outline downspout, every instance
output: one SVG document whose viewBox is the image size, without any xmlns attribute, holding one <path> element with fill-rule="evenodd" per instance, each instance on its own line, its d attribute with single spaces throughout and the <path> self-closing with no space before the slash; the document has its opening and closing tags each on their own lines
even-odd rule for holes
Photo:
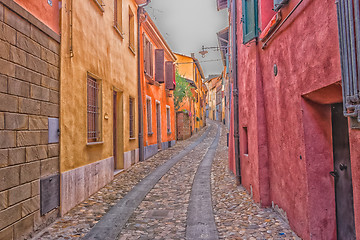
<svg viewBox="0 0 360 240">
<path fill-rule="evenodd" d="M 240 185 L 242 181 L 241 178 L 240 150 L 239 135 L 239 100 L 238 83 L 237 72 L 238 68 L 237 63 L 237 0 L 233 0 L 232 3 L 231 13 L 232 15 L 232 43 L 233 47 L 232 62 L 232 69 L 233 85 L 234 117 L 234 144 L 235 156 L 236 176 L 236 185 Z"/>
<path fill-rule="evenodd" d="M 138 119 L 139 129 L 139 136 L 138 134 L 139 142 L 139 162 L 144 161 L 144 149 L 143 128 L 143 106 L 142 97 L 141 78 L 141 74 L 140 65 L 141 61 L 140 57 L 140 43 L 141 39 L 140 28 L 140 17 L 143 12 L 145 7 L 149 4 L 151 0 L 147 0 L 146 4 L 140 5 L 138 6 L 137 13 L 138 37 L 137 35 L 138 44 L 137 49 L 138 47 L 138 109 L 139 115 Z"/>
</svg>

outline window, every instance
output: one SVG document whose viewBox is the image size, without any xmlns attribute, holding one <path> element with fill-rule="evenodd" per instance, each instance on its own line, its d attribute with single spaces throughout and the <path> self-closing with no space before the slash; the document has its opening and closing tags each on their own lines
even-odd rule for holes
<svg viewBox="0 0 360 240">
<path fill-rule="evenodd" d="M 145 35 L 143 36 L 144 40 L 144 71 L 146 75 L 152 78 L 153 76 L 153 56 L 152 51 L 153 53 L 153 47 L 151 42 L 147 39 Z"/>
<path fill-rule="evenodd" d="M 243 44 L 247 43 L 258 36 L 258 9 L 257 0 L 242 0 L 242 9 L 243 29 Z"/>
<path fill-rule="evenodd" d="M 171 133 L 171 125 L 170 110 L 170 106 L 166 106 L 166 110 L 167 122 L 167 132 L 170 133 Z"/>
<path fill-rule="evenodd" d="M 87 79 L 87 139 L 88 143 L 96 142 L 100 142 L 101 140 L 101 91 L 100 84 L 99 80 L 96 79 L 92 77 L 88 76 Z"/>
<path fill-rule="evenodd" d="M 155 52 L 155 81 L 157 81 L 159 83 L 164 83 L 164 75 L 165 71 L 164 67 L 165 59 L 165 53 L 164 49 L 156 49 Z"/>
<path fill-rule="evenodd" d="M 152 113 L 151 102 L 151 98 L 149 97 L 147 97 L 146 102 L 147 119 L 147 123 L 148 133 L 149 135 L 153 134 L 152 129 Z"/>
<path fill-rule="evenodd" d="M 114 26 L 116 30 L 121 34 L 119 35 L 123 35 L 122 30 L 122 0 L 114 0 Z"/>
<path fill-rule="evenodd" d="M 243 127 L 244 143 L 244 154 L 247 155 L 248 155 L 248 132 L 247 127 Z"/>
<path fill-rule="evenodd" d="M 134 98 L 130 97 L 129 100 L 129 136 L 131 139 L 135 138 L 135 103 Z"/>
<path fill-rule="evenodd" d="M 134 15 L 131 9 L 129 7 L 129 47 L 135 55 L 135 32 L 134 23 L 135 25 L 134 19 Z"/>
<path fill-rule="evenodd" d="M 166 61 L 165 64 L 165 89 L 168 90 L 174 90 L 175 88 L 175 67 L 172 61 Z"/>
</svg>

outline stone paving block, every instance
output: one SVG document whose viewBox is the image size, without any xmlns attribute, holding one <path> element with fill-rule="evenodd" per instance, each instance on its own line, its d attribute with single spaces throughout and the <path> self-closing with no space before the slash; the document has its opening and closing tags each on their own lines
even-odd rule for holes
<svg viewBox="0 0 360 240">
<path fill-rule="evenodd" d="M 52 90 L 59 91 L 59 80 L 56 80 L 46 76 L 42 76 L 41 82 L 41 86 L 48 88 Z"/>
<path fill-rule="evenodd" d="M 19 185 L 19 181 L 20 167 L 18 166 L 12 166 L 14 167 L 10 167 L 2 168 L 0 170 L 0 191 L 2 191 L 18 185 Z"/>
<path fill-rule="evenodd" d="M 0 149 L 0 168 L 3 167 L 9 166 L 8 165 L 9 153 L 8 149 Z"/>
<path fill-rule="evenodd" d="M 0 92 L 5 93 L 7 93 L 8 87 L 8 81 L 7 76 L 3 75 L 0 75 Z"/>
<path fill-rule="evenodd" d="M 2 59 L 0 59 L 0 74 L 4 74 L 5 75 L 14 77 L 15 75 L 15 65 L 12 63 L 6 60 Z"/>
<path fill-rule="evenodd" d="M 31 198 L 27 200 L 22 203 L 22 217 L 26 217 L 25 216 L 35 212 L 36 211 L 40 209 L 40 195 L 37 196 L 32 198 Z"/>
<path fill-rule="evenodd" d="M 12 148 L 10 149 L 9 150 L 9 165 L 14 165 L 18 164 L 25 163 L 25 148 Z"/>
<path fill-rule="evenodd" d="M 0 239 L 9 240 L 13 240 L 13 226 L 9 226 L 11 227 L 8 227 L 0 231 Z"/>
<path fill-rule="evenodd" d="M 15 113 L 5 113 L 5 129 L 10 130 L 25 130 L 29 128 L 29 119 L 28 115 L 21 114 Z"/>
<path fill-rule="evenodd" d="M 18 79 L 33 83 L 39 85 L 41 81 L 41 75 L 31 70 L 30 70 L 18 65 L 16 65 L 15 70 L 15 77 Z"/>
<path fill-rule="evenodd" d="M 30 85 L 28 82 L 22 81 L 12 78 L 8 78 L 8 93 L 19 96 L 25 97 L 29 97 L 30 89 Z"/>
<path fill-rule="evenodd" d="M 21 34 L 22 33 L 17 33 L 16 44 L 16 46 L 22 49 L 28 53 L 35 56 L 40 57 L 41 53 L 41 49 L 40 45 L 25 35 Z"/>
<path fill-rule="evenodd" d="M 17 239 L 25 239 L 33 232 L 34 218 L 34 214 L 29 215 L 29 216 L 22 219 L 14 225 L 14 238 Z"/>
<path fill-rule="evenodd" d="M 30 35 L 30 25 L 31 25 L 28 21 L 21 17 L 16 13 L 9 9 L 5 7 L 4 10 L 4 22 L 12 27 L 25 34 L 26 35 Z"/>
<path fill-rule="evenodd" d="M 51 117 L 59 117 L 59 105 L 45 102 L 41 102 L 41 115 L 43 115 Z"/>
<path fill-rule="evenodd" d="M 0 40 L 0 57 L 4 59 L 9 60 L 10 56 L 10 44 L 2 40 Z"/>
<path fill-rule="evenodd" d="M 43 32 L 39 29 L 33 25 L 31 25 L 31 37 L 34 41 L 47 48 L 49 48 L 49 43 L 50 41 L 48 36 Z"/>
<path fill-rule="evenodd" d="M 40 144 L 40 131 L 18 131 L 16 134 L 17 147 L 25 146 L 38 145 Z"/>
<path fill-rule="evenodd" d="M 20 98 L 19 101 L 19 112 L 22 113 L 26 113 L 30 114 L 39 115 L 40 113 L 41 105 L 40 101 L 26 98 Z"/>
<path fill-rule="evenodd" d="M 36 180 L 32 182 L 31 185 L 31 193 L 32 197 L 33 197 L 40 194 L 40 180 Z"/>
<path fill-rule="evenodd" d="M 34 162 L 23 165 L 21 165 L 20 174 L 20 183 L 22 184 L 28 182 L 33 181 L 36 179 L 40 178 L 40 161 L 36 161 L 38 162 Z"/>
<path fill-rule="evenodd" d="M 29 54 L 27 54 L 27 68 L 29 68 L 39 73 L 43 74 L 47 74 L 48 72 L 48 64 L 44 61 L 39 58 Z"/>
<path fill-rule="evenodd" d="M 8 191 L 9 201 L 9 206 L 11 206 L 15 204 L 31 197 L 31 183 L 29 183 L 27 184 L 21 185 L 14 188 L 12 188 Z"/>
<path fill-rule="evenodd" d="M 57 157 L 53 157 L 55 158 L 51 158 L 44 160 L 41 161 L 41 177 L 49 176 L 59 172 L 59 158 Z"/>
<path fill-rule="evenodd" d="M 25 66 L 26 66 L 26 52 L 22 50 L 21 49 L 14 46 L 11 46 L 10 51 L 9 60 L 20 65 Z"/>
<path fill-rule="evenodd" d="M 0 39 L 1 39 L 13 45 L 17 44 L 16 43 L 16 30 L 12 28 L 4 23 L 0 21 Z"/>
<path fill-rule="evenodd" d="M 19 100 L 18 97 L 12 95 L 0 93 L 0 111 L 13 112 L 17 112 L 19 104 Z"/>
<path fill-rule="evenodd" d="M 27 147 L 26 150 L 26 162 L 29 162 L 38 160 L 45 159 L 48 157 L 47 154 L 47 146 L 45 145 L 39 145 L 41 146 Z"/>
<path fill-rule="evenodd" d="M 48 119 L 47 117 L 37 116 L 30 116 L 29 119 L 29 130 L 47 130 L 48 128 Z"/>
<path fill-rule="evenodd" d="M 49 101 L 49 97 L 50 93 L 48 88 L 46 88 L 36 85 L 31 84 L 30 93 L 30 97 L 34 99 L 46 101 Z"/>
<path fill-rule="evenodd" d="M 52 145 L 48 145 L 48 156 L 50 157 L 54 157 L 59 156 L 59 144 L 50 144 Z"/>
<path fill-rule="evenodd" d="M 8 191 L 2 191 L 4 192 L 0 192 L 0 211 L 8 207 Z"/>
<path fill-rule="evenodd" d="M 16 145 L 16 132 L 14 131 L 0 131 L 0 149 L 3 148 L 15 147 Z"/>
<path fill-rule="evenodd" d="M 0 212 L 0 229 L 4 228 L 12 224 L 17 221 L 21 218 L 21 206 L 22 205 L 18 204 L 4 210 Z"/>
</svg>

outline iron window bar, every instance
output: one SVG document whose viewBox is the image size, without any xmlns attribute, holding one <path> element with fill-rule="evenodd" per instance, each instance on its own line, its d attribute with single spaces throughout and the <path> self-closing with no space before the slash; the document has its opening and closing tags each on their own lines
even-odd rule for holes
<svg viewBox="0 0 360 240">
<path fill-rule="evenodd" d="M 99 98 L 99 84 L 96 79 L 92 78 L 93 77 L 88 76 L 87 81 L 87 117 L 88 121 L 87 134 L 88 142 L 98 142 L 100 139 L 100 131 L 99 120 L 100 115 Z"/>
</svg>

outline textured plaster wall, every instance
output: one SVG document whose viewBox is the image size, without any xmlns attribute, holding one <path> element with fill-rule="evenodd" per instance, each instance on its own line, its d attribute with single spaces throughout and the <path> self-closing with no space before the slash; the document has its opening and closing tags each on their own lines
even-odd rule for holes
<svg viewBox="0 0 360 240">
<path fill-rule="evenodd" d="M 137 96 L 137 57 L 129 47 L 129 26 L 128 12 L 130 7 L 136 20 L 137 6 L 133 0 L 123 0 L 123 37 L 114 29 L 114 5 L 109 2 L 104 7 L 104 12 L 92 1 L 73 0 L 72 13 L 73 28 L 70 28 L 71 15 L 70 10 L 71 4 L 70 0 L 63 0 L 61 15 L 62 19 L 61 68 L 61 101 L 60 105 L 61 123 L 61 172 L 69 170 L 111 157 L 113 153 L 113 123 L 112 119 L 113 105 L 113 89 L 123 93 L 123 113 L 124 121 L 118 124 L 118 128 L 122 129 L 124 138 L 119 144 L 123 144 L 125 152 L 138 148 L 137 135 L 138 131 Z M 87 76 L 88 72 L 100 78 L 102 86 L 102 144 L 87 146 Z M 135 101 L 135 139 L 129 139 L 129 97 L 133 97 Z M 71 57 L 70 50 L 72 46 L 73 56 Z M 135 31 L 135 40 L 138 35 Z M 135 50 L 138 47 L 135 42 Z M 105 120 L 105 114 L 109 116 Z M 137 29 L 135 24 L 134 29 Z"/>
</svg>

